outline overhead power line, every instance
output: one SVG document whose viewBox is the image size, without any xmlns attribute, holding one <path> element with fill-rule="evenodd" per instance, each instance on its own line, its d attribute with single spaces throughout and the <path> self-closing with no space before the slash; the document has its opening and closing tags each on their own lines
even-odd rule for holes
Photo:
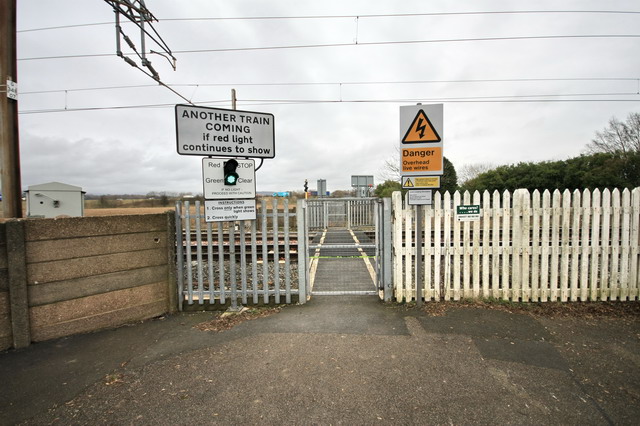
<svg viewBox="0 0 640 426">
<path fill-rule="evenodd" d="M 396 103 L 431 102 L 464 103 L 542 103 L 595 102 L 640 102 L 640 96 L 634 92 L 609 92 L 605 93 L 585 93 L 551 94 L 505 95 L 474 96 L 460 97 L 414 98 L 380 99 L 243 99 L 244 105 L 304 105 L 319 104 Z M 20 111 L 20 114 L 30 114 L 109 110 L 174 107 L 175 103 L 158 103 L 156 104 L 148 104 L 117 106 L 97 107 L 66 108 Z M 196 105 L 229 104 L 228 100 L 199 101 Z M 611 98 L 614 96 L 621 96 L 633 98 Z M 566 97 L 574 99 L 557 99 L 562 97 Z M 606 95 L 609 98 L 598 98 Z"/>
<path fill-rule="evenodd" d="M 339 86 L 362 85 L 394 85 L 417 84 L 451 84 L 458 83 L 463 84 L 486 83 L 515 83 L 538 82 L 551 82 L 626 81 L 640 82 L 640 77 L 560 77 L 538 78 L 504 78 L 482 79 L 450 79 L 428 80 L 394 80 L 372 81 L 336 81 L 314 82 L 289 82 L 255 83 L 226 82 L 216 83 L 166 83 L 173 87 L 261 87 L 294 86 Z M 87 91 L 115 90 L 126 89 L 151 88 L 159 86 L 157 84 L 138 84 L 134 85 L 102 86 L 93 87 L 58 89 L 31 91 L 21 91 L 20 95 L 25 95 L 55 93 L 67 93 Z"/>
<path fill-rule="evenodd" d="M 410 13 L 386 14 L 366 14 L 332 15 L 266 16 L 230 17 L 206 17 L 184 18 L 161 18 L 162 21 L 186 22 L 193 21 L 222 21 L 259 20 L 292 20 L 323 19 L 388 18 L 411 17 L 455 16 L 492 15 L 547 14 L 640 14 L 640 11 L 620 10 L 523 10 L 521 11 L 484 11 L 450 12 Z M 101 22 L 97 23 L 73 24 L 67 25 L 43 27 L 19 30 L 18 33 L 64 29 L 94 26 L 110 25 L 110 22 Z"/>
<path fill-rule="evenodd" d="M 356 42 L 300 45 L 229 48 L 205 49 L 181 50 L 173 51 L 174 54 L 213 53 L 229 52 L 252 51 L 276 50 L 341 47 L 356 46 L 374 46 L 387 45 L 420 44 L 471 42 L 510 41 L 539 40 L 568 39 L 624 38 L 640 38 L 640 34 L 583 34 L 579 35 L 549 35 L 527 36 L 484 37 L 449 39 L 409 40 L 365 42 Z M 18 61 L 46 60 L 84 58 L 107 57 L 113 54 L 101 53 L 99 54 L 59 55 L 51 56 L 19 58 Z"/>
</svg>

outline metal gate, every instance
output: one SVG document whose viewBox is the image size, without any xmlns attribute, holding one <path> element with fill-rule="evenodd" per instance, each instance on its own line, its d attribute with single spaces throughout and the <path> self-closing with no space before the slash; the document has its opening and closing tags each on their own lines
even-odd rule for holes
<svg viewBox="0 0 640 426">
<path fill-rule="evenodd" d="M 386 300 L 391 300 L 391 201 L 374 198 L 343 198 L 341 199 L 317 199 L 304 201 L 301 206 L 305 214 L 305 241 L 310 242 L 304 251 L 308 254 L 309 288 L 311 295 L 378 295 Z"/>
<path fill-rule="evenodd" d="M 274 199 L 268 203 L 265 199 L 258 203 L 257 221 L 206 222 L 202 203 L 198 201 L 192 204 L 188 201 L 176 203 L 176 234 L 177 240 L 176 255 L 179 309 L 218 309 L 243 305 L 294 303 L 305 303 L 307 299 L 308 277 L 308 260 L 299 246 L 305 244 L 295 231 L 304 227 L 304 218 L 291 210 L 287 199 Z"/>
</svg>

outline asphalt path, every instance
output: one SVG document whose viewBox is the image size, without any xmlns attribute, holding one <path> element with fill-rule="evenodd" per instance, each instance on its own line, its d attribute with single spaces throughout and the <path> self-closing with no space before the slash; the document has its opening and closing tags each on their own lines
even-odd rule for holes
<svg viewBox="0 0 640 426">
<path fill-rule="evenodd" d="M 640 417 L 640 325 L 634 320 L 615 318 L 546 318 L 494 310 L 459 307 L 436 317 L 396 304 L 383 304 L 374 296 L 315 297 L 305 305 L 285 307 L 279 314 L 244 322 L 224 332 L 201 331 L 193 326 L 213 318 L 211 313 L 182 314 L 129 326 L 35 344 L 23 350 L 0 353 L 0 424 L 306 424 L 637 424 Z"/>
</svg>

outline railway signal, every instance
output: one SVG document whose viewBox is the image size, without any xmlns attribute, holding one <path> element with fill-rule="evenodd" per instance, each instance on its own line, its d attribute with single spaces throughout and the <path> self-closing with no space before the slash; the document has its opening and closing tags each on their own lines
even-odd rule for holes
<svg viewBox="0 0 640 426">
<path fill-rule="evenodd" d="M 224 185 L 236 185 L 238 180 L 239 176 L 236 170 L 238 166 L 238 162 L 234 159 L 230 159 L 224 163 Z"/>
</svg>

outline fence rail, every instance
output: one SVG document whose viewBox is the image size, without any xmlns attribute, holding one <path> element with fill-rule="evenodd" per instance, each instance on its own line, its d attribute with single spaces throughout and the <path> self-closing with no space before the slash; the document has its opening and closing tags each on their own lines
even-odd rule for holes
<svg viewBox="0 0 640 426">
<path fill-rule="evenodd" d="M 359 228 L 374 227 L 375 215 L 375 198 L 345 198 L 333 199 L 321 198 L 307 201 L 307 205 L 309 222 L 309 229 L 314 230 L 334 227 Z"/>
<path fill-rule="evenodd" d="M 400 193 L 393 194 L 394 294 L 397 301 L 415 299 L 414 259 L 418 251 L 423 257 L 424 277 L 422 294 L 425 300 L 459 300 L 463 298 L 493 298 L 515 301 L 556 301 L 637 300 L 639 296 L 640 188 L 632 190 L 558 192 L 517 190 L 512 194 L 506 192 L 463 194 L 435 193 L 432 206 L 404 206 Z M 456 206 L 481 205 L 480 219 L 470 222 L 460 222 L 456 216 Z M 424 208 L 424 246 L 417 251 L 415 245 L 415 208 Z"/>
</svg>

